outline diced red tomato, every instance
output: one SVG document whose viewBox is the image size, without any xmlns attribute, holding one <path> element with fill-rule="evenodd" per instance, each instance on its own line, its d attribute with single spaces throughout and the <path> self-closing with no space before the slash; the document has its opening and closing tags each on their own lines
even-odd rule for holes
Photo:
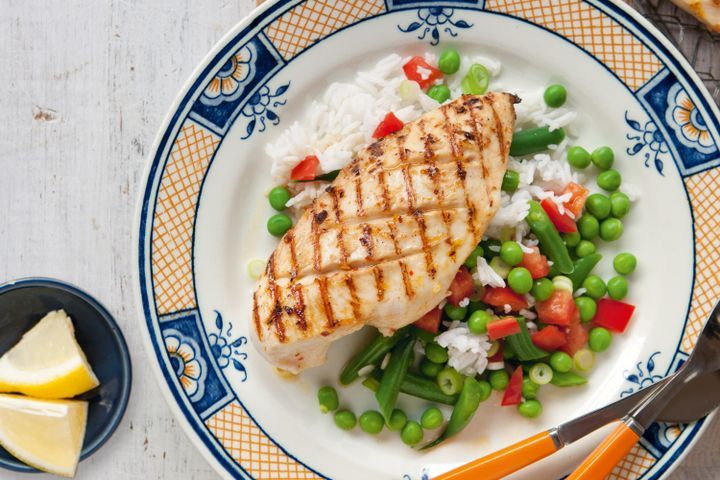
<svg viewBox="0 0 720 480">
<path fill-rule="evenodd" d="M 545 256 L 540 253 L 538 247 L 533 247 L 533 252 L 529 253 L 525 252 L 519 266 L 526 268 L 530 273 L 533 279 L 536 279 L 544 277 L 548 275 L 550 271 L 550 266 Z"/>
<path fill-rule="evenodd" d="M 558 349 L 567 343 L 567 337 L 564 331 L 554 325 L 549 325 L 536 332 L 531 335 L 531 339 L 534 345 L 541 349 L 551 352 Z"/>
<path fill-rule="evenodd" d="M 421 329 L 434 334 L 438 333 L 440 324 L 442 311 L 439 308 L 435 307 L 428 312 L 421 318 L 414 322 L 414 325 Z"/>
<path fill-rule="evenodd" d="M 597 313 L 593 320 L 594 324 L 601 326 L 620 333 L 624 332 L 628 323 L 634 312 L 636 306 L 622 302 L 607 298 L 602 298 L 597 303 Z"/>
<path fill-rule="evenodd" d="M 498 341 L 499 347 L 496 353 L 490 357 L 488 357 L 488 363 L 499 362 L 503 362 L 504 360 L 504 342 L 499 342 Z"/>
<path fill-rule="evenodd" d="M 517 334 L 521 332 L 521 328 L 516 318 L 511 316 L 509 316 L 490 322 L 487 326 L 488 338 L 493 341 L 512 335 Z"/>
<path fill-rule="evenodd" d="M 379 123 L 375 130 L 373 134 L 373 138 L 379 139 L 387 135 L 398 131 L 403 128 L 404 124 L 401 120 L 396 117 L 392 112 L 388 112 L 385 116 L 383 120 Z"/>
<path fill-rule="evenodd" d="M 564 203 L 564 207 L 572 212 L 576 219 L 581 215 L 586 200 L 589 194 L 588 189 L 574 182 L 570 182 L 563 191 L 563 194 L 568 193 L 572 194 L 571 198 L 566 202 Z"/>
<path fill-rule="evenodd" d="M 513 373 L 510 379 L 507 387 L 504 393 L 501 403 L 502 406 L 517 405 L 521 403 L 522 397 L 522 390 L 523 376 L 522 367 L 518 366 Z"/>
<path fill-rule="evenodd" d="M 434 81 L 443 77 L 443 73 L 436 68 L 430 65 L 420 56 L 413 56 L 403 67 L 405 75 L 409 80 L 417 82 L 423 90 L 427 89 Z"/>
<path fill-rule="evenodd" d="M 586 329 L 579 323 L 575 323 L 568 328 L 567 337 L 567 342 L 558 349 L 572 356 L 580 349 L 584 347 L 588 340 L 588 334 Z"/>
<path fill-rule="evenodd" d="M 291 180 L 296 181 L 306 180 L 311 180 L 315 179 L 318 166 L 319 166 L 319 159 L 314 155 L 308 155 L 296 166 L 293 169 L 291 173 Z"/>
<path fill-rule="evenodd" d="M 447 300 L 454 305 L 457 306 L 463 299 L 468 298 L 472 295 L 474 286 L 472 276 L 469 271 L 465 266 L 462 266 L 456 274 L 449 288 L 450 292 L 450 295 Z"/>
<path fill-rule="evenodd" d="M 556 204 L 551 199 L 547 198 L 541 201 L 541 205 L 558 231 L 562 233 L 569 233 L 577 231 L 577 226 L 574 220 L 567 213 L 560 213 L 560 212 Z"/>
<path fill-rule="evenodd" d="M 579 321 L 579 312 L 575 304 L 572 293 L 564 290 L 555 290 L 548 300 L 536 303 L 535 307 L 540 321 L 545 323 L 563 326 L 568 326 Z"/>
<path fill-rule="evenodd" d="M 518 311 L 522 309 L 528 308 L 528 303 L 524 296 L 518 294 L 507 287 L 497 287 L 499 288 L 487 287 L 481 301 L 496 308 L 502 308 L 506 305 L 510 305 L 512 311 Z"/>
</svg>

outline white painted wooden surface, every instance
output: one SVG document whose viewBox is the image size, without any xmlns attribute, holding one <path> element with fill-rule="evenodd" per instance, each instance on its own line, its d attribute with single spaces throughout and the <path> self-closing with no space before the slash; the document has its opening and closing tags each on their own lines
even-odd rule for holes
<svg viewBox="0 0 720 480">
<path fill-rule="evenodd" d="M 135 205 L 147 154 L 160 123 L 179 88 L 212 45 L 254 6 L 253 0 L 142 0 L 106 1 L 0 0 L 0 203 L 6 207 L 0 210 L 0 280 L 36 275 L 61 278 L 88 290 L 109 308 L 123 328 L 132 353 L 134 372 L 133 394 L 127 414 L 112 440 L 89 460 L 81 464 L 77 478 L 82 479 L 166 479 L 201 480 L 217 478 L 171 417 L 149 368 L 141 339 L 131 279 L 131 242 Z M 673 477 L 679 479 L 716 478 L 720 465 L 715 453 L 720 450 L 720 422 L 716 425 Z M 0 479 L 24 480 L 30 477 L 1 471 Z"/>
</svg>

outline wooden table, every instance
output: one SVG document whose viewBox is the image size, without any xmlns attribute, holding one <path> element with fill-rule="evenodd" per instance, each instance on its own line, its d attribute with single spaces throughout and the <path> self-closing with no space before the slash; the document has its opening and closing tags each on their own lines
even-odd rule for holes
<svg viewBox="0 0 720 480">
<path fill-rule="evenodd" d="M 181 85 L 213 44 L 254 6 L 252 0 L 207 0 L 203 1 L 151 0 L 100 1 L 2 0 L 0 7 L 0 85 L 4 85 L 0 101 L 0 202 L 6 206 L 0 215 L 0 279 L 30 276 L 58 277 L 87 289 L 108 307 L 123 328 L 132 353 L 134 376 L 133 393 L 127 414 L 112 440 L 80 468 L 77 479 L 175 479 L 192 480 L 217 478 L 175 422 L 149 369 L 140 334 L 131 275 L 131 238 L 137 196 L 148 152 L 158 127 Z M 720 421 L 716 423 L 673 476 L 678 479 L 715 479 L 720 471 Z M 2 471 L 0 477 L 6 480 L 26 480 L 31 477 Z"/>
</svg>

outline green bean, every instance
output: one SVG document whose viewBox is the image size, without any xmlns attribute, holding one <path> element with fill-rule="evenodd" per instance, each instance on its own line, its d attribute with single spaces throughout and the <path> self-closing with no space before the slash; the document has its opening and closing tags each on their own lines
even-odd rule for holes
<svg viewBox="0 0 720 480">
<path fill-rule="evenodd" d="M 587 383 L 587 378 L 579 375 L 572 372 L 554 372 L 552 379 L 550 383 L 556 386 L 561 387 L 566 387 L 582 385 Z"/>
<path fill-rule="evenodd" d="M 454 405 L 457 401 L 457 394 L 452 395 L 448 395 L 442 392 L 436 382 L 413 374 L 408 372 L 403 380 L 400 389 L 402 393 L 436 403 L 450 405 Z M 377 392 L 380 384 L 381 372 L 375 372 L 361 383 L 373 392 Z"/>
<path fill-rule="evenodd" d="M 540 204 L 534 201 L 529 201 L 530 210 L 526 218 L 526 220 L 533 232 L 539 240 L 540 246 L 553 263 L 561 273 L 566 274 L 571 273 L 574 267 L 567 248 L 555 227 Z"/>
<path fill-rule="evenodd" d="M 321 180 L 330 182 L 334 181 L 339 174 L 341 170 L 334 170 L 323 174 L 317 175 L 312 179 L 306 180 L 300 180 L 292 181 L 292 183 L 298 183 L 313 182 Z"/>
<path fill-rule="evenodd" d="M 355 381 L 359 376 L 359 371 L 366 366 L 375 364 L 382 360 L 387 353 L 402 339 L 406 336 L 409 328 L 405 327 L 397 331 L 391 337 L 386 337 L 379 333 L 376 336 L 366 347 L 352 358 L 340 373 L 340 382 L 344 385 L 348 385 Z"/>
<path fill-rule="evenodd" d="M 422 448 L 425 449 L 433 447 L 463 430 L 470 422 L 474 416 L 482 400 L 485 393 L 480 383 L 472 377 L 466 377 L 460 395 L 445 429 L 441 435 L 434 441 Z"/>
<path fill-rule="evenodd" d="M 411 336 L 403 339 L 393 350 L 387 366 L 383 372 L 378 390 L 375 395 L 384 418 L 388 420 L 395 406 L 402 382 L 408 371 L 413 359 L 413 346 L 416 339 Z"/>
<path fill-rule="evenodd" d="M 512 193 L 518 189 L 519 183 L 519 175 L 516 171 L 507 170 L 504 175 L 501 187 L 503 191 Z"/>
<path fill-rule="evenodd" d="M 559 145 L 565 137 L 565 131 L 561 128 L 551 131 L 547 126 L 519 131 L 515 133 L 513 137 L 510 149 L 510 155 L 516 157 L 547 150 L 549 145 Z"/>
<path fill-rule="evenodd" d="M 572 281 L 573 287 L 576 290 L 581 287 L 584 281 L 600 261 L 603 255 L 596 253 L 592 253 L 590 254 L 578 259 L 574 263 L 574 267 L 573 272 L 568 274 L 567 276 Z"/>
<path fill-rule="evenodd" d="M 317 396 L 321 412 L 326 413 L 330 411 L 335 411 L 339 406 L 339 400 L 338 395 L 336 391 L 333 387 L 329 386 L 322 386 L 318 391 Z"/>
</svg>

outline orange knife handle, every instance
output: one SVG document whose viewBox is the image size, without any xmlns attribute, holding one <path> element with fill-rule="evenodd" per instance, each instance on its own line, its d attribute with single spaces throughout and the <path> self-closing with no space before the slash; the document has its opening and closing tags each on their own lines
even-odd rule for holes
<svg viewBox="0 0 720 480">
<path fill-rule="evenodd" d="M 433 478 L 433 480 L 493 480 L 500 479 L 557 451 L 558 447 L 549 432 L 541 433 L 486 456 L 459 467 L 442 475 Z"/>
<path fill-rule="evenodd" d="M 629 452 L 638 441 L 641 436 L 624 422 L 619 424 L 616 428 L 585 460 L 566 480 L 589 480 L 604 479 Z"/>
</svg>

